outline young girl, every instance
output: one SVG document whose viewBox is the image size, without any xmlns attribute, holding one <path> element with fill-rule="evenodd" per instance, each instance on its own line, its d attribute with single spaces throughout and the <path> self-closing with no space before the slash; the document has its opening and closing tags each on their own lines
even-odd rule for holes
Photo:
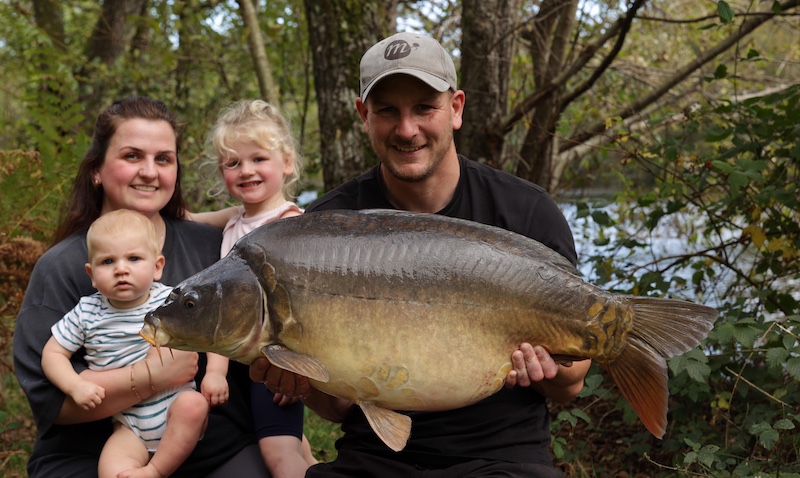
<svg viewBox="0 0 800 478">
<path fill-rule="evenodd" d="M 193 220 L 224 227 L 221 257 L 226 256 L 237 240 L 259 226 L 278 219 L 299 215 L 303 212 L 295 203 L 287 199 L 300 175 L 301 163 L 294 139 L 285 120 L 274 106 L 261 100 L 237 101 L 221 112 L 208 138 L 209 149 L 216 158 L 226 186 L 231 196 L 241 201 L 241 205 L 217 211 L 191 214 Z M 253 383 L 251 394 L 254 420 L 261 453 L 273 477 L 303 477 L 308 467 L 316 462 L 302 433 L 304 407 L 301 401 L 292 403 L 284 397 L 272 394 L 262 383 Z"/>
</svg>

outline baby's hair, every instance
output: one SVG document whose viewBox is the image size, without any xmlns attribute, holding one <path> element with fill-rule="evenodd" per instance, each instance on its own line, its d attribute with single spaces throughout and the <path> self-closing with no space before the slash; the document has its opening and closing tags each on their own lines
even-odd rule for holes
<svg viewBox="0 0 800 478">
<path fill-rule="evenodd" d="M 148 246 L 152 248 L 155 256 L 161 255 L 158 238 L 153 223 L 146 217 L 140 213 L 132 210 L 124 209 L 119 209 L 104 214 L 94 221 L 88 229 L 86 238 L 88 251 L 88 256 L 91 262 L 94 252 L 94 248 L 97 240 L 102 237 L 144 233 Z"/>
<path fill-rule="evenodd" d="M 235 141 L 246 140 L 252 140 L 261 148 L 270 151 L 280 151 L 287 155 L 289 161 L 293 162 L 293 172 L 286 179 L 284 183 L 283 192 L 286 197 L 294 197 L 293 193 L 302 171 L 302 162 L 296 141 L 285 118 L 275 106 L 262 100 L 241 100 L 233 103 L 221 111 L 208 137 L 207 146 L 219 165 L 223 164 L 230 155 L 235 153 L 231 146 Z"/>
</svg>

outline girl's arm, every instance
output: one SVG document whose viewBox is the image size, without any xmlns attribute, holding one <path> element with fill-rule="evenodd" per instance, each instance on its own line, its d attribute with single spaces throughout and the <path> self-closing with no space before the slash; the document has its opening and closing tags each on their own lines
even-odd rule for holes
<svg viewBox="0 0 800 478">
<path fill-rule="evenodd" d="M 186 210 L 186 218 L 192 221 L 214 226 L 220 229 L 224 228 L 228 221 L 239 213 L 239 207 L 235 206 L 231 206 L 220 210 L 194 213 Z"/>
<path fill-rule="evenodd" d="M 227 376 L 229 360 L 225 357 L 214 353 L 207 353 L 207 361 L 206 372 L 201 384 L 201 392 L 212 406 L 223 404 L 229 399 L 229 388 L 226 376 Z"/>
</svg>

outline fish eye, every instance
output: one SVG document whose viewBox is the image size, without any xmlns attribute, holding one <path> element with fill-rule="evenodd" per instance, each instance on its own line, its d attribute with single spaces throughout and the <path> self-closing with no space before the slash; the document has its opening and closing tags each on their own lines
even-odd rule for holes
<svg viewBox="0 0 800 478">
<path fill-rule="evenodd" d="M 183 307 L 189 309 L 193 308 L 196 304 L 198 300 L 198 296 L 196 292 L 190 291 L 185 294 L 183 298 Z"/>
</svg>

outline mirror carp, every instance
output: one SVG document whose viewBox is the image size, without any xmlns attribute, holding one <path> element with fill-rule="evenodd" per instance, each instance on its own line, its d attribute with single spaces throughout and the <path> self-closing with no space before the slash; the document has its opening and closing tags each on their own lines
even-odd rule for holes
<svg viewBox="0 0 800 478">
<path fill-rule="evenodd" d="M 679 300 L 614 294 L 583 281 L 570 261 L 535 240 L 498 228 L 438 215 L 382 210 L 313 212 L 269 223 L 242 237 L 226 257 L 176 286 L 166 303 L 147 315 L 141 335 L 155 346 L 219 354 L 248 365 L 263 353 L 273 365 L 308 377 L 315 389 L 353 401 L 362 408 L 373 430 L 393 451 L 403 450 L 411 431 L 410 417 L 395 411 L 440 411 L 471 405 L 499 391 L 511 367 L 510 355 L 523 342 L 541 345 L 557 360 L 593 359 L 604 368 L 647 428 L 656 438 L 664 435 L 667 423 L 668 377 L 666 360 L 698 346 L 710 331 L 719 313 L 713 308 Z"/>
</svg>

